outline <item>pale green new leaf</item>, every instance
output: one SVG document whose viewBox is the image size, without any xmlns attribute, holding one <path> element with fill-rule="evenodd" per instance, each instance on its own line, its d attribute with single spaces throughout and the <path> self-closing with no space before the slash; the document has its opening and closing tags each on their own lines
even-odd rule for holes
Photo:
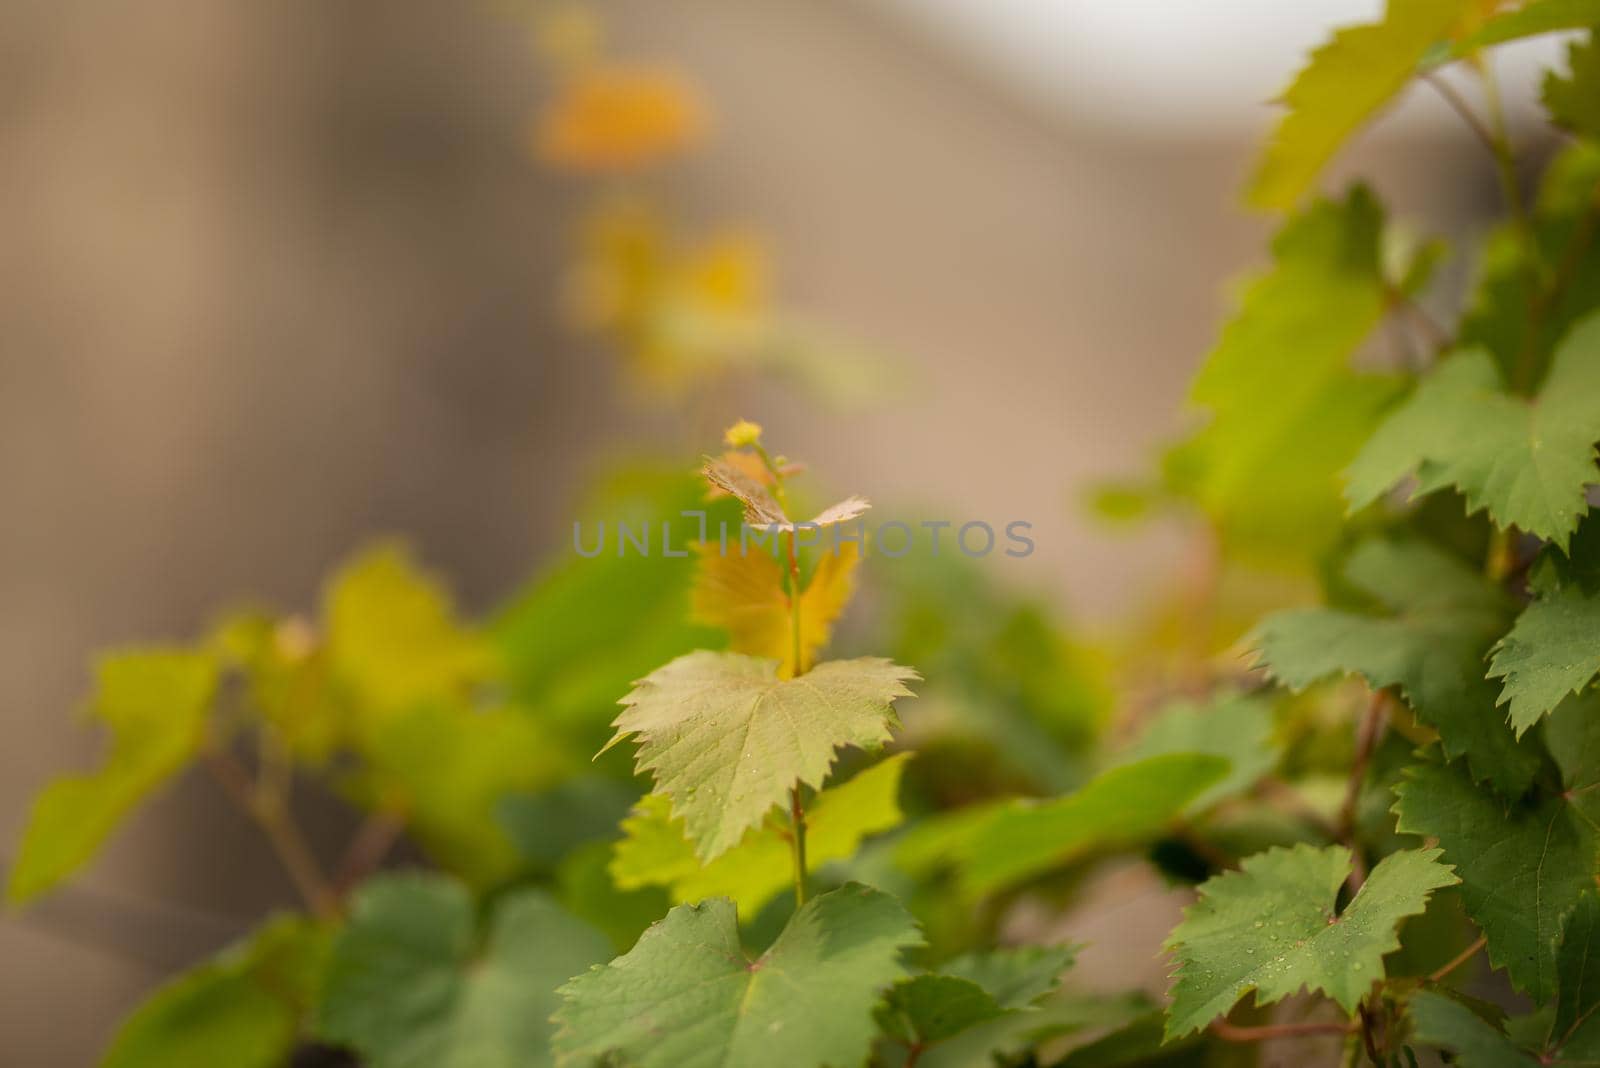
<svg viewBox="0 0 1600 1068">
<path fill-rule="evenodd" d="M 1439 731 L 1446 755 L 1453 760 L 1465 756 L 1476 779 L 1488 779 L 1510 796 L 1524 792 L 1540 766 L 1536 746 L 1518 741 L 1495 707 L 1495 687 L 1484 677 L 1486 652 L 1509 622 L 1512 605 L 1508 597 L 1475 570 L 1441 550 L 1421 542 L 1374 540 L 1359 545 L 1345 565 L 1345 578 L 1353 588 L 1377 601 L 1382 613 L 1323 608 L 1284 611 L 1267 617 L 1247 639 L 1270 675 L 1296 692 L 1330 676 L 1353 673 L 1362 676 L 1374 690 L 1395 686 L 1420 719 Z"/>
<path fill-rule="evenodd" d="M 1407 476 L 1416 475 L 1415 497 L 1453 486 L 1465 497 L 1468 513 L 1484 509 L 1499 528 L 1515 527 L 1564 546 L 1585 510 L 1585 488 L 1600 479 L 1595 462 L 1595 442 L 1600 439 L 1600 316 L 1592 316 L 1575 326 L 1558 347 L 1539 395 L 1530 401 L 1508 392 L 1488 351 L 1468 350 L 1446 359 L 1423 380 L 1414 394 L 1381 425 L 1349 468 L 1347 494 L 1352 509 L 1366 506 Z"/>
<path fill-rule="evenodd" d="M 1539 793 L 1511 805 L 1478 788 L 1456 767 L 1430 765 L 1415 767 L 1396 790 L 1399 831 L 1436 840 L 1462 880 L 1461 897 L 1468 912 L 1485 934 L 1490 963 L 1507 971 L 1512 984 L 1542 1004 L 1554 996 L 1557 983 L 1556 944 L 1565 923 L 1586 890 L 1593 888 L 1600 852 L 1595 830 L 1595 800 L 1585 791 L 1600 782 L 1594 763 L 1600 752 L 1588 721 L 1600 712 L 1591 702 L 1576 702 L 1546 722 L 1547 739 L 1563 774 L 1563 793 Z"/>
<path fill-rule="evenodd" d="M 1382 22 L 1343 28 L 1315 52 L 1282 96 L 1289 112 L 1281 119 L 1257 165 L 1247 196 L 1251 205 L 1268 210 L 1290 210 L 1311 187 L 1321 169 L 1354 132 L 1405 87 L 1432 46 L 1449 37 L 1471 6 L 1466 0 L 1389 0 Z"/>
<path fill-rule="evenodd" d="M 1600 142 L 1600 42 L 1592 33 L 1586 41 L 1573 43 L 1569 49 L 1569 74 L 1563 77 L 1552 71 L 1547 73 L 1543 85 L 1543 99 L 1552 121 L 1579 136 Z M 1600 23 L 1600 3 L 1596 3 L 1596 20 Z"/>
<path fill-rule="evenodd" d="M 1588 28 L 1600 23 L 1600 0 L 1532 0 L 1489 20 L 1457 44 L 1451 55 L 1462 56 L 1485 47 L 1548 33 Z"/>
<path fill-rule="evenodd" d="M 1198 898 L 1167 940 L 1177 962 L 1166 1035 L 1173 1039 L 1207 1026 L 1253 989 L 1257 1005 L 1266 1005 L 1306 989 L 1328 995 L 1350 1014 L 1374 983 L 1384 978 L 1383 956 L 1399 947 L 1396 925 L 1404 918 L 1422 913 L 1433 891 L 1460 882 L 1448 866 L 1438 862 L 1439 850 L 1400 851 L 1380 861 L 1341 914 L 1335 908 L 1338 892 L 1352 871 L 1348 848 L 1299 845 L 1290 849 L 1276 848 L 1245 859 L 1239 870 L 1219 874 L 1200 886 Z"/>
<path fill-rule="evenodd" d="M 793 885 L 790 832 L 787 821 L 774 818 L 747 832 L 739 844 L 702 866 L 679 820 L 672 819 L 666 798 L 653 794 L 642 799 L 622 825 L 625 837 L 617 842 L 609 871 L 619 888 L 630 890 L 652 885 L 667 886 L 675 903 L 686 903 L 714 897 L 732 897 L 742 914 L 753 917 L 769 899 Z M 854 855 L 863 838 L 898 826 L 903 818 L 897 801 L 900 778 L 910 754 L 896 754 L 842 783 L 823 790 L 805 808 L 807 863 L 813 868 Z"/>
<path fill-rule="evenodd" d="M 1164 708 L 1123 756 L 1124 763 L 1170 753 L 1208 753 L 1225 758 L 1231 763 L 1228 775 L 1193 799 L 1186 808 L 1190 814 L 1201 812 L 1224 798 L 1246 792 L 1275 767 L 1279 751 L 1273 740 L 1272 702 L 1265 696 L 1239 693 L 1219 695 L 1206 702 L 1175 701 Z"/>
<path fill-rule="evenodd" d="M 99 1066 L 105 1068 L 276 1068 L 287 1063 L 298 1039 L 301 1023 L 314 1001 L 328 949 L 328 931 L 301 917 L 284 917 L 270 922 L 245 941 L 162 986 L 123 1022 Z"/>
<path fill-rule="evenodd" d="M 1380 321 L 1387 303 L 1381 251 L 1383 212 L 1369 191 L 1357 186 L 1342 200 L 1319 200 L 1288 222 L 1272 241 L 1273 269 L 1251 280 L 1193 386 L 1191 402 L 1210 411 L 1210 423 L 1179 449 L 1185 474 L 1177 490 L 1192 494 L 1231 546 L 1278 561 L 1311 556 L 1334 540 L 1343 517 L 1336 474 L 1350 461 L 1399 389 L 1393 377 L 1353 373 L 1349 358 Z"/>
<path fill-rule="evenodd" d="M 629 953 L 570 981 L 561 990 L 556 1047 L 560 1065 L 589 1065 L 608 1057 L 636 1068 L 816 1068 L 862 1064 L 876 1035 L 872 1009 L 880 994 L 905 975 L 900 953 L 922 943 L 914 921 L 892 897 L 855 883 L 809 900 L 792 918 L 769 949 L 751 961 L 740 944 L 735 906 L 727 898 L 680 906 L 647 931 Z"/>
<path fill-rule="evenodd" d="M 109 749 L 97 772 L 60 778 L 48 785 L 35 799 L 24 836 L 9 875 L 7 898 L 12 905 L 23 904 L 50 889 L 88 861 L 131 809 L 185 766 L 200 746 L 217 682 L 216 663 L 207 655 L 176 649 L 149 649 L 105 655 L 96 665 L 96 686 L 87 713 L 110 729 Z"/>
<path fill-rule="evenodd" d="M 319 1037 L 357 1050 L 370 1068 L 538 1068 L 551 1063 L 549 1017 L 558 1004 L 557 989 L 570 977 L 612 954 L 609 942 L 594 929 L 567 914 L 540 891 L 522 890 L 497 899 L 483 931 L 479 929 L 470 895 L 462 885 L 442 877 L 417 874 L 386 876 L 368 883 L 356 894 L 347 924 L 334 944 L 319 1015 Z"/>
<path fill-rule="evenodd" d="M 1093 851 L 1132 844 L 1157 835 L 1170 826 L 1196 798 L 1226 777 L 1231 767 L 1228 759 L 1205 753 L 1178 753 L 1156 756 L 1103 771 L 1073 794 L 1049 800 L 1015 800 L 959 812 L 952 819 L 925 825 L 906 837 L 899 850 L 899 860 L 912 869 L 954 864 L 963 894 L 979 898 L 1038 876 Z"/>
<path fill-rule="evenodd" d="M 1494 650 L 1489 674 L 1505 681 L 1498 701 L 1509 705 L 1510 719 L 1519 731 L 1531 726 L 1570 695 L 1582 691 L 1600 672 L 1600 514 L 1592 513 L 1579 528 L 1565 557 L 1552 547 L 1536 565 L 1531 587 L 1535 596 Z"/>
<path fill-rule="evenodd" d="M 840 747 L 851 745 L 872 751 L 887 741 L 897 721 L 892 701 L 912 694 L 905 686 L 917 673 L 877 657 L 823 662 L 799 678 L 779 679 L 777 661 L 735 654 L 700 651 L 678 658 L 639 681 L 626 698 L 607 749 L 633 734 L 638 742 L 637 770 L 653 774 L 656 791 L 669 799 L 701 859 L 709 861 L 734 846 L 777 805 L 787 803 L 790 789 L 798 782 L 820 789 Z"/>
</svg>

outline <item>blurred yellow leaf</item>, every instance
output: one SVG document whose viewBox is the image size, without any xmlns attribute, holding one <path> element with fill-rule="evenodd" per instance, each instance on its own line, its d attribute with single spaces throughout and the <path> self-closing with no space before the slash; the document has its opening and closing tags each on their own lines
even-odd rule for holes
<svg viewBox="0 0 1600 1068">
<path fill-rule="evenodd" d="M 535 147 L 540 160 L 556 168 L 581 173 L 632 172 L 678 155 L 703 140 L 708 123 L 706 108 L 697 90 L 681 73 L 667 68 L 625 64 L 588 65 L 575 72 L 542 111 L 535 126 Z"/>
</svg>

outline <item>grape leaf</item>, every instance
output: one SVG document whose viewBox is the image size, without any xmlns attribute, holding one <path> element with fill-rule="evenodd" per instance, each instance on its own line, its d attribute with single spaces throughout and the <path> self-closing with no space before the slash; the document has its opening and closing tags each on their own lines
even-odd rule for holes
<svg viewBox="0 0 1600 1068">
<path fill-rule="evenodd" d="M 1340 28 L 1327 43 L 1318 48 L 1281 97 L 1288 110 L 1275 129 L 1257 165 L 1246 196 L 1251 205 L 1268 210 L 1293 209 L 1343 142 L 1408 84 L 1430 48 L 1450 35 L 1471 6 L 1464 0 L 1389 0 L 1382 22 Z"/>
<path fill-rule="evenodd" d="M 324 615 L 331 670 L 353 700 L 355 742 L 362 743 L 377 735 L 389 717 L 421 704 L 459 700 L 495 676 L 498 663 L 493 646 L 459 619 L 447 592 L 434 577 L 420 570 L 402 546 L 387 543 L 363 553 L 340 570 L 325 592 Z"/>
<path fill-rule="evenodd" d="M 1049 800 L 1016 800 L 956 811 L 953 818 L 925 824 L 902 841 L 898 855 L 902 864 L 913 869 L 954 862 L 964 895 L 977 899 L 1064 865 L 1091 851 L 1138 842 L 1162 831 L 1197 797 L 1223 779 L 1230 770 L 1229 760 L 1205 753 L 1176 753 L 1156 756 L 1103 771 L 1073 794 Z"/>
<path fill-rule="evenodd" d="M 1600 709 L 1577 701 L 1553 715 L 1544 726 L 1551 751 L 1563 771 L 1564 792 L 1537 791 L 1530 797 L 1509 804 L 1478 789 L 1458 768 L 1426 764 L 1408 770 L 1405 781 L 1396 788 L 1399 831 L 1435 839 L 1462 879 L 1461 897 L 1469 914 L 1484 932 L 1490 963 L 1507 971 L 1512 984 L 1542 1004 L 1555 994 L 1556 982 L 1556 941 L 1567 918 L 1586 889 L 1592 888 L 1600 851 L 1596 830 L 1596 800 L 1586 792 L 1600 782 L 1600 750 L 1587 723 Z"/>
<path fill-rule="evenodd" d="M 297 617 L 282 618 L 259 611 L 241 611 L 225 618 L 214 627 L 208 641 L 226 670 L 235 672 L 242 678 L 252 712 L 257 714 L 276 739 L 296 758 L 315 767 L 324 767 L 342 741 L 347 714 L 329 685 L 326 654 L 309 623 Z"/>
<path fill-rule="evenodd" d="M 1577 240 L 1593 207 L 1600 180 L 1600 145 L 1580 141 L 1563 149 L 1546 169 L 1532 212 L 1530 231 L 1539 264 L 1530 265 L 1525 237 L 1515 223 L 1507 223 L 1492 233 L 1485 243 L 1477 293 L 1458 330 L 1458 345 L 1463 348 L 1486 347 L 1494 354 L 1504 380 L 1535 384 L 1542 378 L 1551 355 L 1573 325 L 1600 306 L 1600 241 Z M 1568 280 L 1553 303 L 1542 286 L 1536 291 L 1531 280 L 1551 264 L 1561 264 Z M 1536 320 L 1528 314 L 1536 301 L 1544 310 Z"/>
<path fill-rule="evenodd" d="M 1351 1014 L 1373 983 L 1384 978 L 1383 956 L 1399 947 L 1396 927 L 1400 920 L 1423 912 L 1433 891 L 1460 882 L 1448 866 L 1438 862 L 1439 850 L 1400 851 L 1382 859 L 1341 914 L 1335 911 L 1337 894 L 1351 872 L 1351 854 L 1343 846 L 1276 848 L 1245 859 L 1240 869 L 1215 876 L 1199 887 L 1198 898 L 1165 943 L 1177 961 L 1166 1032 L 1169 1039 L 1183 1036 L 1226 1014 L 1238 1000 L 1253 989 L 1257 1005 L 1271 1004 L 1304 988 L 1325 993 Z"/>
<path fill-rule="evenodd" d="M 728 631 L 730 651 L 780 660 L 780 674 L 787 678 L 794 674 L 793 614 L 780 567 L 769 554 L 757 551 L 720 551 L 714 543 L 697 544 L 699 559 L 690 603 L 693 620 Z M 832 626 L 854 592 L 854 574 L 861 556 L 855 543 L 842 543 L 836 552 L 823 553 L 801 595 L 801 646 L 807 663 L 829 641 Z"/>
<path fill-rule="evenodd" d="M 1592 33 L 1586 41 L 1572 43 L 1569 48 L 1569 73 L 1565 78 L 1552 71 L 1546 73 L 1542 93 L 1544 102 L 1553 122 L 1580 136 L 1600 141 L 1600 42 Z M 1595 19 L 1600 23 L 1600 3 L 1594 3 Z"/>
<path fill-rule="evenodd" d="M 61 777 L 47 786 L 34 800 L 25 832 L 9 876 L 6 899 L 13 905 L 21 905 L 49 890 L 89 860 L 131 809 L 185 766 L 200 746 L 217 682 L 216 663 L 207 655 L 178 649 L 140 649 L 103 656 L 96 665 L 96 687 L 87 712 L 110 729 L 110 748 L 99 768 L 90 774 Z"/>
<path fill-rule="evenodd" d="M 983 1023 L 1027 1009 L 1056 988 L 1061 973 L 1072 964 L 1076 952 L 1070 947 L 1025 946 L 964 955 L 946 963 L 938 973 L 914 976 L 893 986 L 876 1012 L 879 1026 L 890 1038 L 919 1052 Z"/>
<path fill-rule="evenodd" d="M 1348 367 L 1351 355 L 1382 318 L 1387 298 L 1380 251 L 1383 211 L 1369 191 L 1357 185 L 1343 200 L 1318 200 L 1286 224 L 1272 241 L 1273 268 L 1251 281 L 1191 388 L 1191 403 L 1211 411 L 1210 423 L 1168 457 L 1182 493 L 1190 491 L 1230 544 L 1267 557 L 1292 558 L 1314 553 L 1333 541 L 1343 517 L 1336 475 L 1356 453 L 1398 390 L 1397 378 L 1355 373 Z"/>
<path fill-rule="evenodd" d="M 1380 615 L 1329 607 L 1273 613 L 1245 640 L 1257 650 L 1258 664 L 1294 692 L 1332 675 L 1359 673 L 1375 690 L 1395 686 L 1420 719 L 1439 731 L 1447 758 L 1466 758 L 1476 779 L 1487 779 L 1511 796 L 1525 791 L 1540 765 L 1536 746 L 1519 742 L 1495 708 L 1495 688 L 1484 676 L 1484 655 L 1510 619 L 1511 601 L 1476 571 L 1441 550 L 1417 541 L 1370 540 L 1357 546 L 1344 567 L 1345 580 L 1356 590 L 1374 599 L 1386 612 Z"/>
<path fill-rule="evenodd" d="M 1500 528 L 1516 527 L 1565 546 L 1585 509 L 1585 486 L 1600 480 L 1593 444 L 1600 439 L 1600 316 L 1592 316 L 1574 328 L 1558 348 L 1540 394 L 1531 402 L 1507 392 L 1488 351 L 1467 350 L 1442 361 L 1421 383 L 1414 394 L 1383 422 L 1349 468 L 1347 495 L 1352 508 L 1363 508 L 1410 474 L 1417 477 L 1413 497 L 1452 486 L 1465 496 L 1468 513 L 1484 509 Z"/>
<path fill-rule="evenodd" d="M 766 487 L 735 466 L 721 459 L 705 457 L 701 473 L 712 486 L 736 498 L 743 506 L 745 522 L 752 526 L 793 531 L 800 527 L 823 527 L 856 518 L 871 507 L 865 498 L 853 495 L 830 506 L 810 520 L 797 524 L 791 521 Z"/>
<path fill-rule="evenodd" d="M 1227 759 L 1231 763 L 1228 775 L 1190 801 L 1185 811 L 1192 814 L 1205 810 L 1224 798 L 1246 792 L 1277 765 L 1278 751 L 1273 742 L 1272 702 L 1260 695 L 1242 694 L 1223 694 L 1206 702 L 1175 701 L 1164 708 L 1123 756 L 1124 763 L 1170 753 L 1210 753 Z"/>
<path fill-rule="evenodd" d="M 528 1068 L 551 1064 L 549 1015 L 557 1005 L 556 989 L 569 977 L 611 954 L 609 942 L 591 927 L 569 916 L 538 890 L 515 891 L 497 899 L 484 931 L 477 930 L 472 900 L 462 885 L 437 875 L 388 875 L 369 882 L 355 895 L 347 925 L 335 940 L 317 1026 L 323 1039 L 353 1047 L 372 1068 L 476 1068 L 481 1065 Z"/>
<path fill-rule="evenodd" d="M 1484 47 L 1548 33 L 1587 28 L 1600 22 L 1600 0 L 1532 0 L 1521 6 L 1507 11 L 1487 21 L 1459 42 L 1449 54 L 1461 57 Z"/>
<path fill-rule="evenodd" d="M 1407 1007 L 1417 1043 L 1453 1051 L 1457 1055 L 1451 1060 L 1465 1068 L 1539 1068 L 1540 1060 L 1517 1046 L 1503 1031 L 1456 998 L 1435 990 L 1425 989 L 1413 995 Z"/>
<path fill-rule="evenodd" d="M 1577 532 L 1566 555 L 1550 546 L 1535 566 L 1531 586 L 1534 597 L 1493 651 L 1489 675 L 1505 680 L 1498 702 L 1509 705 L 1510 720 L 1521 732 L 1551 711 L 1567 696 L 1582 691 L 1600 671 L 1600 513 L 1591 512 Z"/>
<path fill-rule="evenodd" d="M 278 1068 L 289 1061 L 304 1017 L 310 1010 L 326 959 L 329 939 L 327 930 L 299 917 L 283 917 L 269 922 L 244 942 L 163 985 L 122 1023 L 99 1068 L 212 1068 L 224 1064 L 240 1068 Z"/>
<path fill-rule="evenodd" d="M 637 769 L 652 772 L 657 792 L 668 797 L 702 860 L 709 861 L 737 844 L 747 829 L 758 824 L 773 806 L 785 802 L 795 782 L 820 788 L 839 748 L 848 744 L 871 750 L 886 742 L 897 720 L 891 703 L 910 694 L 905 682 L 918 678 L 915 672 L 877 657 L 825 662 L 799 678 L 779 679 L 776 661 L 702 650 L 676 659 L 641 680 L 622 702 L 627 709 L 613 722 L 617 729 L 607 749 L 633 734 L 638 737 Z"/>
<path fill-rule="evenodd" d="M 610 1056 L 638 1068 L 705 1068 L 759 1064 L 773 1068 L 816 1068 L 864 1063 L 874 1036 L 873 1007 L 878 995 L 906 973 L 899 954 L 922 943 L 913 920 L 891 896 L 858 884 L 850 884 L 806 902 L 765 953 L 750 961 L 740 945 L 735 907 L 727 898 L 676 907 L 645 933 L 631 952 L 570 981 L 560 991 L 564 1001 L 556 1014 L 558 1064 L 589 1064 Z"/>
<path fill-rule="evenodd" d="M 668 886 L 675 904 L 717 897 L 731 897 L 744 915 L 753 917 L 774 895 L 794 884 L 788 821 L 774 818 L 746 833 L 740 843 L 702 867 L 680 821 L 671 818 L 669 801 L 654 793 L 642 799 L 622 825 L 625 837 L 616 844 L 610 872 L 618 887 L 630 890 L 652 885 Z M 854 855 L 864 837 L 898 826 L 903 817 L 897 801 L 900 778 L 910 754 L 895 754 L 844 783 L 822 790 L 805 809 L 807 863 L 814 868 Z"/>
<path fill-rule="evenodd" d="M 1584 893 L 1566 925 L 1557 959 L 1558 992 L 1553 1014 L 1540 1013 L 1511 1022 L 1505 1030 L 1460 1001 L 1429 989 L 1413 995 L 1409 1007 L 1416 1040 L 1455 1052 L 1454 1062 L 1466 1068 L 1533 1068 L 1540 1065 L 1593 1065 L 1600 1057 L 1600 1031 L 1595 1014 L 1600 1005 L 1600 903 L 1593 892 Z M 1529 1041 L 1535 1035 L 1544 1035 L 1542 1042 Z"/>
</svg>

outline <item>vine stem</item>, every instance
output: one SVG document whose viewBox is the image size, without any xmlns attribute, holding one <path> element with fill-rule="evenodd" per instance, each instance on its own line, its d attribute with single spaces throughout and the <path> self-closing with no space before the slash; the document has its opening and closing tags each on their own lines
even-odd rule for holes
<svg viewBox="0 0 1600 1068">
<path fill-rule="evenodd" d="M 801 587 L 798 560 L 798 529 L 791 528 L 786 538 L 788 555 L 793 667 L 793 676 L 797 677 L 807 671 L 801 630 L 802 622 Z M 804 906 L 806 898 L 806 828 L 800 783 L 796 782 L 791 788 L 791 837 L 795 882 L 796 906 Z"/>
<path fill-rule="evenodd" d="M 1481 936 L 1456 957 L 1432 973 L 1428 977 L 1431 982 L 1439 982 L 1470 960 L 1481 950 L 1486 946 L 1486 936 Z"/>
<path fill-rule="evenodd" d="M 202 758 L 205 766 L 233 803 L 261 829 L 296 889 L 311 912 L 320 918 L 332 918 L 339 913 L 338 896 L 328 882 L 303 835 L 288 813 L 280 790 L 263 790 L 235 756 L 209 740 L 203 747 Z"/>
<path fill-rule="evenodd" d="M 1356 1025 L 1349 1023 L 1319 1022 L 1306 1022 L 1248 1026 L 1235 1025 L 1222 1018 L 1211 1023 L 1211 1032 L 1225 1041 L 1242 1043 L 1255 1042 L 1278 1038 L 1320 1035 L 1347 1035 L 1355 1033 L 1358 1029 Z"/>
</svg>

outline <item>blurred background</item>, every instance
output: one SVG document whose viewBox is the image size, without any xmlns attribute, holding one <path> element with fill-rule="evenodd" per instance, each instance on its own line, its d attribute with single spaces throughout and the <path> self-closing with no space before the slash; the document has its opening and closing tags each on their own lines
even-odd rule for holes
<svg viewBox="0 0 1600 1068">
<path fill-rule="evenodd" d="M 607 53 L 682 74 L 705 105 L 695 147 L 652 173 L 650 191 L 685 234 L 731 233 L 733 292 L 756 291 L 829 349 L 824 382 L 740 375 L 691 402 L 622 359 L 603 331 L 583 330 L 584 256 L 605 255 L 592 205 L 621 184 L 540 158 L 538 116 L 554 91 L 551 70 L 585 39 L 548 39 L 513 2 L 151 0 L 140 5 L 16 0 L 0 8 L 0 320 L 0 843 L 15 844 L 32 794 L 57 771 L 89 765 L 97 743 L 74 716 L 93 650 L 109 644 L 187 638 L 240 597 L 309 609 L 329 568 L 376 534 L 401 533 L 475 611 L 490 608 L 545 562 L 566 555 L 577 501 L 598 462 L 624 451 L 693 458 L 737 415 L 755 419 L 830 486 L 896 505 L 896 518 L 1033 522 L 1036 554 L 985 561 L 998 583 L 1052 598 L 1082 628 L 1112 626 L 1149 595 L 1183 542 L 1161 525 L 1114 538 L 1080 507 L 1087 483 L 1139 472 L 1185 423 L 1184 388 L 1227 310 L 1226 283 L 1261 260 L 1268 223 L 1242 212 L 1236 192 L 1273 113 L 1266 103 L 1331 26 L 1377 15 L 1377 0 L 986 0 L 603 0 Z M 152 985 L 289 896 L 264 847 L 207 783 L 184 780 L 134 820 L 70 892 L 0 924 L 0 1032 L 9 1064 L 88 1064 L 118 1017 Z M 1327 187 L 1359 171 L 1419 233 L 1473 234 L 1500 208 L 1490 160 L 1441 102 L 1416 92 L 1338 161 Z M 1540 44 L 1512 51 L 1501 75 L 1514 118 L 1531 114 Z M 338 842 L 352 822 L 331 804 L 312 832 Z M 1439 300 L 1465 285 L 1469 265 L 1449 264 Z"/>
</svg>

